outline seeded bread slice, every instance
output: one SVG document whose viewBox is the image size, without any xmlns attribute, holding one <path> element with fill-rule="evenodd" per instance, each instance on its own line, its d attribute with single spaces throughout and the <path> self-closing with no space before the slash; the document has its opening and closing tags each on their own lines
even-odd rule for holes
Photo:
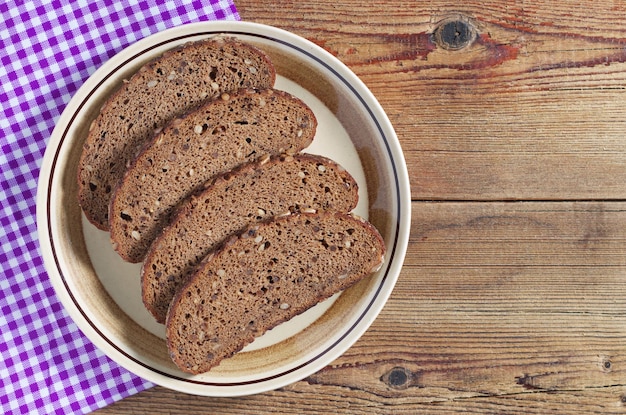
<svg viewBox="0 0 626 415">
<path fill-rule="evenodd" d="M 380 268 L 384 260 L 384 242 L 376 229 L 369 223 L 344 213 L 327 212 L 323 213 L 300 213 L 276 218 L 268 222 L 254 225 L 240 236 L 229 239 L 224 247 L 209 256 L 175 296 L 170 306 L 166 324 L 166 334 L 169 353 L 174 363 L 183 371 L 196 374 L 205 372 L 240 350 L 257 336 L 310 308 L 322 300 L 351 286 L 364 277 Z"/>
<path fill-rule="evenodd" d="M 285 153 L 293 154 L 307 147 L 312 141 L 316 130 L 317 122 L 312 111 L 304 102 L 285 92 L 269 89 L 261 91 L 243 90 L 230 96 L 225 94 L 184 117 L 173 120 L 140 154 L 127 171 L 113 195 L 110 207 L 110 233 L 114 248 L 124 260 L 131 262 L 142 262 L 150 245 L 160 232 L 169 222 L 170 217 L 177 205 L 215 176 L 226 172 L 241 164 L 255 160 L 264 156 Z"/>
<path fill-rule="evenodd" d="M 169 225 L 152 244 L 144 261 L 141 274 L 143 302 L 159 323 L 164 323 L 171 300 L 179 287 L 193 271 L 203 257 L 216 248 L 228 237 L 253 223 L 284 212 L 311 209 L 320 209 L 350 212 L 358 203 L 358 185 L 349 173 L 335 162 L 322 156 L 300 154 L 294 156 L 282 155 L 247 164 L 218 178 L 201 193 L 186 200 Z"/>
<path fill-rule="evenodd" d="M 193 42 L 172 50 L 145 65 L 109 98 L 92 124 L 78 166 L 79 202 L 87 218 L 100 229 L 108 230 L 108 210 L 111 192 L 122 177 L 127 166 L 144 142 L 150 138 L 170 120 L 200 105 L 207 100 L 219 96 L 223 93 L 245 88 L 268 88 L 274 85 L 276 74 L 269 57 L 255 47 L 230 38 L 222 38 Z"/>
</svg>

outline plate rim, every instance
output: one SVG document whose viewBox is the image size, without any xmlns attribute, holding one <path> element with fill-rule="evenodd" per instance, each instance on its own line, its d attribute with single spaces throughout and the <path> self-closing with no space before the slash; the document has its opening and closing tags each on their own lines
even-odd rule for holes
<svg viewBox="0 0 626 415">
<path fill-rule="evenodd" d="M 187 24 L 167 29 L 149 36 L 130 45 L 104 63 L 90 76 L 69 101 L 54 129 L 46 149 L 40 170 L 37 195 L 37 223 L 40 245 L 45 267 L 57 295 L 72 320 L 86 337 L 96 345 L 104 354 L 129 371 L 147 380 L 166 387 L 188 393 L 210 396 L 239 396 L 273 390 L 292 383 L 318 371 L 341 355 L 358 340 L 374 321 L 389 297 L 399 276 L 408 244 L 411 210 L 408 172 L 398 138 L 385 112 L 366 85 L 344 64 L 330 53 L 306 39 L 282 29 L 258 23 L 237 21 L 210 21 Z M 396 212 L 395 235 L 386 258 L 387 267 L 369 301 L 359 316 L 350 327 L 344 329 L 334 342 L 305 361 L 279 373 L 240 382 L 212 382 L 183 375 L 179 376 L 156 368 L 116 343 L 98 328 L 96 323 L 88 316 L 68 285 L 59 256 L 56 251 L 52 226 L 51 199 L 56 166 L 61 156 L 64 142 L 77 116 L 91 97 L 111 75 L 113 69 L 119 69 L 151 50 L 183 39 L 216 34 L 254 36 L 295 49 L 330 70 L 351 92 L 369 112 L 368 116 L 375 124 L 387 152 L 385 156 L 391 164 L 395 180 L 394 198 L 397 202 Z"/>
</svg>

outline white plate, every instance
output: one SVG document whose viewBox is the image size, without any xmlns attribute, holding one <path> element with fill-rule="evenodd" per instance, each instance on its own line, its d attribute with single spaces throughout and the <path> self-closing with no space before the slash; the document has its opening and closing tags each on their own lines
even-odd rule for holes
<svg viewBox="0 0 626 415">
<path fill-rule="evenodd" d="M 318 46 L 289 32 L 268 26 L 245 22 L 203 22 L 170 29 L 137 42 L 112 58 L 89 78 L 69 103 L 52 134 L 41 169 L 37 203 L 38 228 L 45 265 L 57 293 L 68 312 L 85 335 L 111 358 L 137 375 L 160 385 L 189 393 L 214 396 L 230 396 L 257 393 L 281 387 L 312 374 L 330 363 L 354 343 L 373 322 L 388 298 L 399 275 L 407 246 L 410 222 L 410 195 L 408 175 L 400 146 L 392 126 L 381 107 L 366 86 L 342 63 Z M 85 220 L 77 204 L 76 168 L 88 127 L 110 92 L 148 60 L 177 44 L 225 33 L 254 44 L 270 55 L 278 74 L 276 87 L 302 98 L 313 110 L 318 120 L 318 130 L 313 144 L 304 151 L 330 157 L 344 166 L 358 181 L 360 200 L 355 212 L 371 221 L 381 232 L 387 247 L 386 262 L 380 271 L 353 287 L 267 333 L 234 357 L 226 360 L 205 375 L 188 375 L 178 370 L 168 358 L 163 326 L 156 323 L 142 305 L 138 265 L 125 263 L 112 250 L 107 233 L 98 230 Z"/>
</svg>

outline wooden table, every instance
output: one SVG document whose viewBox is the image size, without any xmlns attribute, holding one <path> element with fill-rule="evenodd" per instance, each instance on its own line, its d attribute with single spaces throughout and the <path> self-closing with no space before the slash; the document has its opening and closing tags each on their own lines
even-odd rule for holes
<svg viewBox="0 0 626 415">
<path fill-rule="evenodd" d="M 341 59 L 367 84 L 387 112 L 401 141 L 410 173 L 413 205 L 410 243 L 403 271 L 388 303 L 372 327 L 347 353 L 323 370 L 296 384 L 262 395 L 230 399 L 196 397 L 156 387 L 101 410 L 97 414 L 258 414 L 262 413 L 335 414 L 459 413 L 502 414 L 614 414 L 626 412 L 626 20 L 626 2 L 585 0 L 533 1 L 423 1 L 301 0 L 295 1 L 235 0 L 242 19 L 281 27 L 314 41 Z"/>
</svg>

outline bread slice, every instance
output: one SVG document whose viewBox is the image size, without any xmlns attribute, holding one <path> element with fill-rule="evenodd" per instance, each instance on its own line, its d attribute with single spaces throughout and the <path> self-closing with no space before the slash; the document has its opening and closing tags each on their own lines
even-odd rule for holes
<svg viewBox="0 0 626 415">
<path fill-rule="evenodd" d="M 186 200 L 169 225 L 152 244 L 144 261 L 141 272 L 143 302 L 159 323 L 164 323 L 170 302 L 178 288 L 207 254 L 219 246 L 226 238 L 253 223 L 284 212 L 311 209 L 320 209 L 350 212 L 358 203 L 358 185 L 348 172 L 332 160 L 317 155 L 299 154 L 277 156 L 245 165 L 218 178 L 201 193 Z"/>
<path fill-rule="evenodd" d="M 200 105 L 208 99 L 218 97 L 223 93 L 245 88 L 266 88 L 273 87 L 276 75 L 274 67 L 266 54 L 253 46 L 231 38 L 221 37 L 189 43 L 167 52 L 160 57 L 146 64 L 109 98 L 92 124 L 78 166 L 79 202 L 87 218 L 100 229 L 108 230 L 108 210 L 111 193 L 140 147 L 170 120 Z"/>
<path fill-rule="evenodd" d="M 145 147 L 127 171 L 114 192 L 110 207 L 110 233 L 114 248 L 124 260 L 131 262 L 142 261 L 151 243 L 167 224 L 175 207 L 209 180 L 242 164 L 269 155 L 284 153 L 295 153 L 307 147 L 312 141 L 316 130 L 317 122 L 312 111 L 304 102 L 285 92 L 269 89 L 260 91 L 252 90 L 243 90 L 231 95 L 224 94 L 221 99 L 211 101 L 199 109 L 181 118 L 175 119 Z"/>
<path fill-rule="evenodd" d="M 254 225 L 239 236 L 229 239 L 223 248 L 208 256 L 199 268 L 178 292 L 171 303 L 166 322 L 166 335 L 169 353 L 174 363 L 183 371 L 196 374 L 205 372 L 240 350 L 257 336 L 310 308 L 322 300 L 349 287 L 369 274 L 379 269 L 383 263 L 385 249 L 383 240 L 375 228 L 366 221 L 344 213 L 324 212 L 320 213 L 299 213 L 276 218 L 268 222 Z"/>
</svg>

